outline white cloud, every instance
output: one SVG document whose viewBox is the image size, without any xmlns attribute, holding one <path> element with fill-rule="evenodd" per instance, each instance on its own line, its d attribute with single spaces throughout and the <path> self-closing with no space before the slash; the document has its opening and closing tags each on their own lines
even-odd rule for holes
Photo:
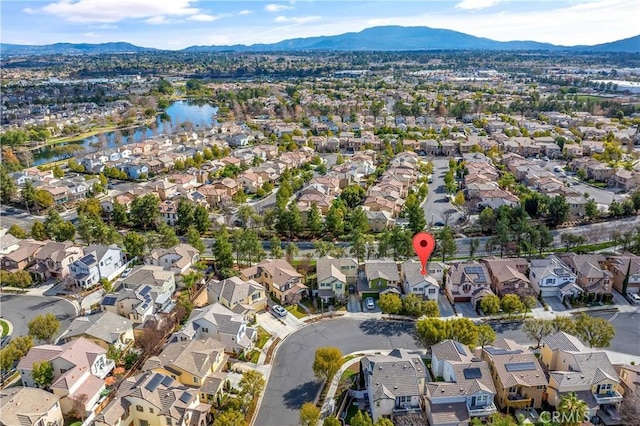
<svg viewBox="0 0 640 426">
<path fill-rule="evenodd" d="M 274 19 L 274 22 L 278 23 L 295 24 L 303 24 L 320 20 L 322 18 L 319 16 L 303 16 L 295 17 L 279 16 Z"/>
<path fill-rule="evenodd" d="M 114 23 L 126 19 L 151 19 L 152 23 L 158 23 L 159 17 L 166 16 L 187 16 L 201 13 L 198 9 L 191 6 L 194 0 L 127 0 L 125 6 L 122 0 L 60 0 L 56 2 L 48 4 L 41 9 L 43 12 L 58 16 L 73 22 Z"/>
<path fill-rule="evenodd" d="M 269 4 L 265 6 L 265 10 L 272 13 L 279 12 L 283 10 L 289 9 L 292 7 L 280 4 Z"/>
<path fill-rule="evenodd" d="M 95 38 L 100 37 L 100 34 L 93 32 L 87 32 L 82 34 L 82 36 L 86 38 Z"/>
<path fill-rule="evenodd" d="M 253 13 L 253 11 L 251 10 L 246 9 L 241 11 L 237 14 L 242 15 L 248 15 Z"/>
<path fill-rule="evenodd" d="M 454 7 L 467 10 L 477 10 L 484 9 L 492 7 L 501 2 L 501 0 L 463 0 Z"/>
<path fill-rule="evenodd" d="M 207 14 L 200 13 L 191 16 L 187 19 L 194 21 L 207 22 L 212 22 L 220 18 L 221 17 Z"/>
<path fill-rule="evenodd" d="M 152 17 L 145 20 L 146 23 L 154 25 L 160 25 L 169 24 L 172 22 L 169 20 L 164 16 L 154 16 L 156 17 Z"/>
</svg>

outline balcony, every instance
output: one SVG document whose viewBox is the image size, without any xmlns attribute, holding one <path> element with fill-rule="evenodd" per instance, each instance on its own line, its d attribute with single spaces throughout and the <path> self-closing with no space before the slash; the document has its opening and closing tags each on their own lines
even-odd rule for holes
<svg viewBox="0 0 640 426">
<path fill-rule="evenodd" d="M 617 391 L 613 390 L 614 391 L 609 391 L 605 393 L 598 394 L 596 393 L 592 393 L 595 399 L 597 404 L 601 405 L 602 404 L 615 404 L 620 402 L 623 400 L 623 396 Z"/>
<path fill-rule="evenodd" d="M 496 413 L 497 409 L 493 401 L 491 404 L 484 406 L 474 406 L 468 407 L 469 415 L 471 417 L 481 417 L 490 416 Z"/>
<path fill-rule="evenodd" d="M 525 408 L 529 406 L 531 402 L 531 399 L 523 396 L 523 395 L 516 393 L 510 393 L 507 398 L 505 402 L 508 407 L 519 408 Z"/>
<path fill-rule="evenodd" d="M 422 410 L 420 406 L 412 406 L 408 404 L 403 406 L 398 407 L 394 407 L 393 412 L 394 415 L 405 414 L 417 412 L 421 412 Z"/>
</svg>

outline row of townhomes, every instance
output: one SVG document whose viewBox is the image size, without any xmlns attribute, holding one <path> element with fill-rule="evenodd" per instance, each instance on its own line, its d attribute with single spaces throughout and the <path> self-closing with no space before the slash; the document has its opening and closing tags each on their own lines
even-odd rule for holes
<svg viewBox="0 0 640 426">
<path fill-rule="evenodd" d="M 531 422 L 537 421 L 542 410 L 557 406 L 564 395 L 573 392 L 587 404 L 589 419 L 597 415 L 609 424 L 618 424 L 620 418 L 618 410 L 625 391 L 633 392 L 637 385 L 632 382 L 637 377 L 638 369 L 629 365 L 613 365 L 606 352 L 585 347 L 575 336 L 560 332 L 543 338 L 539 355 L 509 339 L 498 339 L 490 345 L 473 349 L 454 340 L 446 340 L 432 346 L 429 363 L 420 356 L 402 349 L 395 349 L 387 355 L 367 355 L 360 360 L 360 372 L 374 421 L 381 417 L 393 419 L 394 424 L 419 424 L 413 423 L 401 423 L 404 416 L 410 415 L 431 426 L 452 426 L 469 425 L 472 418 L 486 418 L 499 411 L 516 415 L 521 414 Z"/>
</svg>

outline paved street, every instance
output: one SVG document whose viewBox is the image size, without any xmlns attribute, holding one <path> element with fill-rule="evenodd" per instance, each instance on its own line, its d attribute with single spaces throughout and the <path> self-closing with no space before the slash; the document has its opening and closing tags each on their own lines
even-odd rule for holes
<svg viewBox="0 0 640 426">
<path fill-rule="evenodd" d="M 1 316 L 11 322 L 14 328 L 13 333 L 14 336 L 20 336 L 28 334 L 28 330 L 27 323 L 39 314 L 54 313 L 60 322 L 60 328 L 57 335 L 61 334 L 76 316 L 76 310 L 72 303 L 65 299 L 54 297 L 45 297 L 24 295 L 10 294 L 4 293 L 0 295 Z"/>
<path fill-rule="evenodd" d="M 448 169 L 448 164 L 449 158 L 444 158 L 440 157 L 431 159 L 434 166 L 433 181 L 429 185 L 429 191 L 426 199 L 422 206 L 425 213 L 425 218 L 427 222 L 427 226 L 441 223 L 444 224 L 448 223 L 449 225 L 456 224 L 462 215 L 450 202 L 445 190 L 444 177 Z M 449 215 L 447 222 L 446 215 Z"/>
</svg>

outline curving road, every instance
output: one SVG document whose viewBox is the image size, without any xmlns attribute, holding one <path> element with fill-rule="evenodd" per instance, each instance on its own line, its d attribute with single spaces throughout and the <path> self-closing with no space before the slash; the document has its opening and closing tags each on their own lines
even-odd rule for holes
<svg viewBox="0 0 640 426">
<path fill-rule="evenodd" d="M 362 350 L 403 348 L 408 349 L 416 349 L 420 347 L 413 337 L 413 323 L 409 323 L 375 320 L 333 319 L 316 323 L 305 327 L 294 333 L 284 340 L 278 349 L 259 412 L 254 425 L 259 426 L 294 426 L 299 424 L 299 408 L 304 402 L 314 401 L 321 388 L 321 382 L 313 376 L 312 366 L 316 349 L 325 346 L 338 346 L 344 354 Z"/>
<path fill-rule="evenodd" d="M 49 313 L 54 313 L 60 322 L 60 327 L 58 331 L 58 335 L 62 333 L 76 316 L 76 309 L 71 302 L 63 298 L 25 295 L 2 293 L 0 296 L 0 312 L 2 317 L 12 322 L 14 336 L 20 336 L 28 334 L 28 322 L 38 315 Z"/>
</svg>

